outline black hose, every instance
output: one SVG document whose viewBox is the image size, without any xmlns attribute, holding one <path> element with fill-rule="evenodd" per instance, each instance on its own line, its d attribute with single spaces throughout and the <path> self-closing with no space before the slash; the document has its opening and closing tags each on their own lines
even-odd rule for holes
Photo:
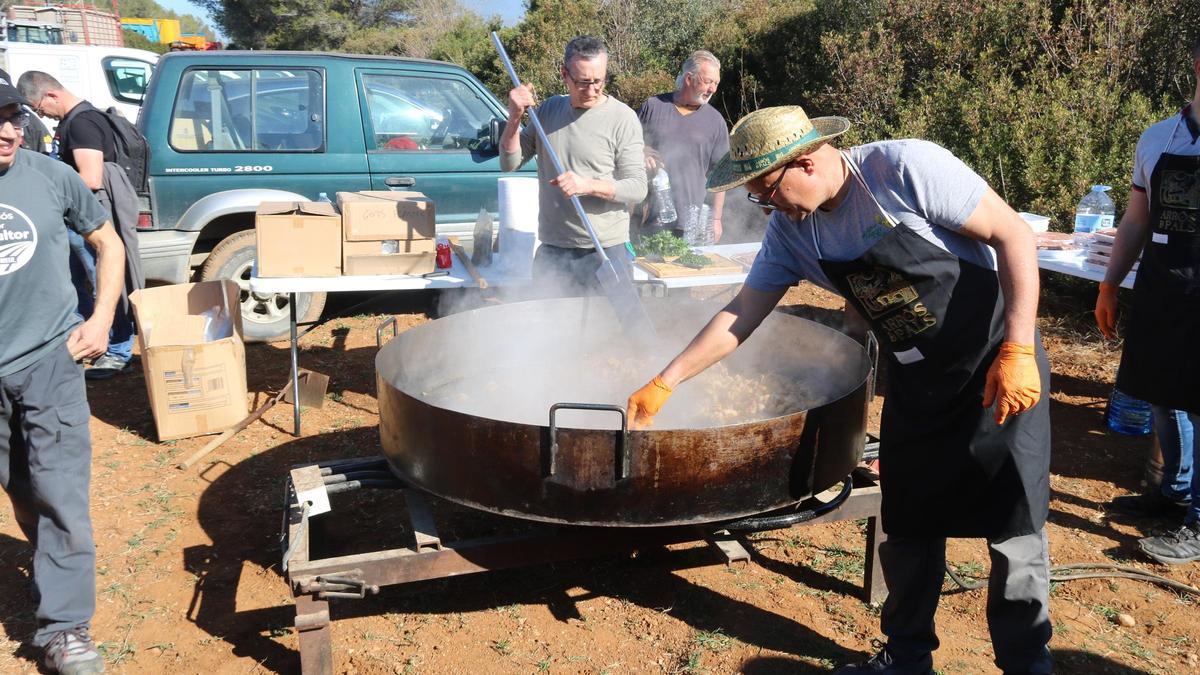
<svg viewBox="0 0 1200 675">
<path fill-rule="evenodd" d="M 408 486 L 399 480 L 381 480 L 365 479 L 363 480 L 354 480 L 326 486 L 326 490 L 327 494 L 334 494 L 352 491 L 362 488 L 402 489 Z"/>
<path fill-rule="evenodd" d="M 398 480 L 390 471 L 349 471 L 342 473 L 337 473 L 322 477 L 325 486 L 355 480 L 369 479 L 374 480 L 385 480 L 389 481 Z"/>
<path fill-rule="evenodd" d="M 753 532 L 785 528 L 799 523 L 806 522 L 839 508 L 849 497 L 852 489 L 852 477 L 847 477 L 843 482 L 841 491 L 830 502 L 821 504 L 813 508 L 778 515 L 758 516 L 746 518 L 719 525 L 718 529 L 733 532 Z"/>
<path fill-rule="evenodd" d="M 1078 563 L 1050 567 L 1050 582 L 1061 582 L 1082 579 L 1105 578 L 1124 578 L 1145 581 L 1195 596 L 1200 597 L 1200 589 L 1133 567 L 1106 563 Z M 967 590 L 975 590 L 986 585 L 986 580 L 967 580 L 959 575 L 947 564 L 946 573 L 956 585 Z"/>
<path fill-rule="evenodd" d="M 351 470 L 358 470 L 369 469 L 378 467 L 382 469 L 386 469 L 386 459 L 379 457 L 369 457 L 365 458 L 361 458 L 330 460 L 316 463 L 317 466 L 321 468 L 321 474 L 326 475 L 333 473 L 339 473 Z"/>
</svg>

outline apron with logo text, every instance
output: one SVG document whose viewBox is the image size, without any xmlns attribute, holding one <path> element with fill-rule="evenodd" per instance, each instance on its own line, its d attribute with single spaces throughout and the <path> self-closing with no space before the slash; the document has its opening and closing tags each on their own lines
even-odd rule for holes
<svg viewBox="0 0 1200 675">
<path fill-rule="evenodd" d="M 1200 156 L 1187 156 L 1168 153 L 1169 139 L 1151 175 L 1148 193 L 1151 235 L 1144 248 L 1134 287 L 1134 295 L 1116 387 L 1131 396 L 1168 408 L 1200 413 L 1200 279 Z"/>
<path fill-rule="evenodd" d="M 982 401 L 987 370 L 996 357 L 1003 338 L 1003 302 L 997 272 L 962 259 L 922 238 L 886 212 L 871 193 L 854 161 L 842 153 L 858 184 L 870 195 L 890 230 L 857 259 L 846 261 L 819 260 L 823 270 L 845 299 L 868 321 L 890 359 L 881 428 L 880 461 L 883 530 L 890 535 L 933 537 L 974 537 L 1003 538 L 1037 532 L 1043 527 L 1048 509 L 1049 428 L 1049 363 L 1037 337 L 1036 356 L 1044 392 L 1035 407 L 998 425 Z M 814 220 L 814 246 L 821 257 L 818 230 Z"/>
</svg>

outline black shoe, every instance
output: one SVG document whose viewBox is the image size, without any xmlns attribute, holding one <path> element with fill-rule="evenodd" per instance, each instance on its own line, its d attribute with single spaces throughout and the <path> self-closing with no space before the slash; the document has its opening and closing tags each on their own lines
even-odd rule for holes
<svg viewBox="0 0 1200 675">
<path fill-rule="evenodd" d="M 1168 534 L 1141 539 L 1139 543 L 1141 550 L 1157 561 L 1164 564 L 1182 564 L 1194 561 L 1200 560 L 1200 523 L 1184 524 Z"/>
<path fill-rule="evenodd" d="M 108 379 L 116 375 L 131 371 L 132 367 L 129 361 L 123 361 L 116 357 L 108 355 L 103 355 L 92 364 L 92 366 L 85 370 L 84 375 L 86 380 L 101 380 Z"/>
<path fill-rule="evenodd" d="M 929 675 L 933 674 L 931 654 L 927 654 L 915 661 L 897 662 L 885 644 L 875 655 L 865 662 L 845 665 L 836 671 L 834 675 L 869 675 L 873 674 L 894 675 Z"/>
<path fill-rule="evenodd" d="M 1177 501 L 1164 496 L 1157 490 L 1144 494 L 1119 496 L 1110 501 L 1108 505 L 1111 510 L 1129 515 L 1144 517 L 1163 518 L 1182 519 L 1186 514 L 1190 505 L 1190 501 L 1186 500 Z"/>
</svg>

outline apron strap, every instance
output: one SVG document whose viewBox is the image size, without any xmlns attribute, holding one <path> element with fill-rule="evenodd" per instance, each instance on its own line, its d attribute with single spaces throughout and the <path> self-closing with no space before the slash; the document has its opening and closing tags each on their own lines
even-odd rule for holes
<svg viewBox="0 0 1200 675">
<path fill-rule="evenodd" d="M 848 166 L 852 175 L 862 187 L 874 203 L 877 209 L 883 216 L 888 226 L 894 228 L 901 223 L 885 209 L 874 195 L 864 178 L 858 166 L 846 151 L 840 149 L 839 153 L 842 159 Z M 811 229 L 813 242 L 818 258 L 822 258 L 818 232 L 817 217 L 818 210 L 812 213 L 810 217 L 812 225 Z"/>
</svg>

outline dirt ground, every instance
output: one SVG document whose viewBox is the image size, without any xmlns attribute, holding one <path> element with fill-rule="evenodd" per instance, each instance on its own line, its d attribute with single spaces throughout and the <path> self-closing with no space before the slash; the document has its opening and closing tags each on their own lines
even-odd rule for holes
<svg viewBox="0 0 1200 675">
<path fill-rule="evenodd" d="M 680 545 L 634 558 L 619 556 L 459 577 L 384 589 L 377 597 L 336 602 L 332 607 L 335 671 L 349 673 L 624 673 L 817 673 L 873 652 L 880 613 L 861 598 L 864 520 L 753 534 L 753 562 L 725 565 L 705 543 Z M 113 672 L 245 673 L 299 671 L 291 592 L 280 573 L 279 535 L 285 475 L 291 465 L 323 459 L 377 455 L 378 438 L 374 375 L 375 328 L 387 314 L 398 314 L 401 329 L 429 320 L 436 301 L 434 294 L 411 294 L 371 305 L 369 314 L 329 320 L 302 341 L 301 365 L 333 376 L 324 409 L 304 411 L 304 437 L 291 437 L 291 409 L 280 405 L 187 473 L 173 465 L 207 443 L 207 437 L 158 444 L 140 373 L 89 386 L 94 446 L 92 509 L 97 550 L 98 604 L 93 631 Z M 1040 323 L 1053 365 L 1052 406 L 1054 433 L 1049 531 L 1053 564 L 1115 561 L 1200 586 L 1200 565 L 1161 567 L 1139 554 L 1136 539 L 1160 524 L 1105 513 L 1106 500 L 1138 489 L 1150 440 L 1110 434 L 1101 419 L 1120 351 L 1086 330 L 1086 312 L 1046 290 Z M 1052 586 L 1053 652 L 1063 673 L 1200 673 L 1200 617 L 1196 599 L 1139 581 L 1110 579 L 1063 582 Z M 29 593 L 30 549 L 5 506 L 0 517 L 0 672 L 37 672 L 36 654 L 24 644 L 34 629 Z M 940 673 L 994 673 L 984 611 L 985 590 L 962 591 L 947 582 L 937 619 L 941 645 L 934 658 Z M 335 501 L 336 520 L 324 532 L 326 536 L 403 546 L 406 532 L 394 523 L 403 503 L 394 492 L 370 491 Z M 288 365 L 286 342 L 246 348 L 252 408 L 285 382 Z M 984 578 L 989 561 L 982 541 L 951 541 L 948 559 L 965 576 Z M 791 292 L 784 303 L 831 313 L 841 302 L 807 285 Z M 874 401 L 871 425 L 877 425 L 880 400 Z M 1133 626 L 1120 625 L 1119 613 L 1133 617 Z"/>
</svg>

